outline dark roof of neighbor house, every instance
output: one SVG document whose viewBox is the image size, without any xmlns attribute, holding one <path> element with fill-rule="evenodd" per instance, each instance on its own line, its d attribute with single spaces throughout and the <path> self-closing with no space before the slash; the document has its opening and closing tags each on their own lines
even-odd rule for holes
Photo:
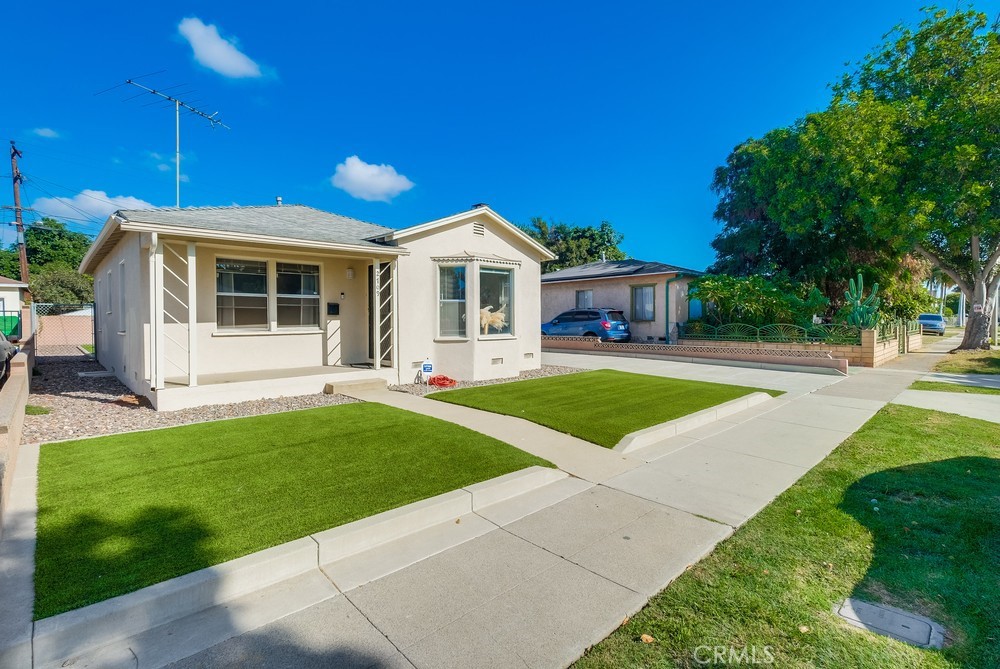
<svg viewBox="0 0 1000 669">
<path fill-rule="evenodd" d="M 163 208 L 136 210 L 119 210 L 116 215 L 129 221 L 159 225 L 277 237 L 314 242 L 378 247 L 383 246 L 368 240 L 369 238 L 384 235 L 393 229 L 340 215 L 326 212 L 305 205 L 283 204 L 284 205 Z"/>
<path fill-rule="evenodd" d="M 688 274 L 697 276 L 703 274 L 702 272 L 664 263 L 646 261 L 634 259 L 616 260 L 598 261 L 559 270 L 541 275 L 541 283 L 548 283 L 589 279 L 610 278 L 662 274 Z"/>
</svg>

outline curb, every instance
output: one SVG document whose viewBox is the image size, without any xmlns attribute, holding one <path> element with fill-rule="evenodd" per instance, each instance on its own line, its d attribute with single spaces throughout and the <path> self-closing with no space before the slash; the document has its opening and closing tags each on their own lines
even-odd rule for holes
<svg viewBox="0 0 1000 669">
<path fill-rule="evenodd" d="M 167 624 L 315 570 L 320 573 L 320 565 L 344 559 L 456 519 L 477 509 L 515 497 L 568 477 L 566 473 L 556 469 L 535 466 L 417 502 L 149 586 L 137 591 L 37 621 L 34 628 L 34 666 L 56 665 L 83 653 L 133 636 L 161 625 Z"/>
<path fill-rule="evenodd" d="M 705 425 L 712 423 L 739 412 L 773 399 L 771 395 L 763 392 L 754 392 L 742 397 L 654 426 L 625 435 L 612 450 L 622 453 L 628 453 L 654 444 L 668 438 L 679 435 Z"/>
</svg>

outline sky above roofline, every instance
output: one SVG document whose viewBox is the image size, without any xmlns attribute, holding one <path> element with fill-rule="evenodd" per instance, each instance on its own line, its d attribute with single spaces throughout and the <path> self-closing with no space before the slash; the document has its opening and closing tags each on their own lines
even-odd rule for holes
<svg viewBox="0 0 1000 669">
<path fill-rule="evenodd" d="M 609 221 L 626 236 L 622 247 L 629 255 L 701 269 L 715 258 L 709 244 L 720 227 L 711 218 L 717 197 L 709 189 L 713 171 L 737 143 L 824 107 L 846 62 L 861 59 L 897 21 L 918 22 L 919 3 L 901 0 L 874 3 L 847 0 L 839 3 L 569 3 L 354 3 L 343 5 L 212 3 L 16 3 L 9 8 L 8 51 L 17 56 L 6 74 L 9 94 L 0 125 L 23 151 L 24 201 L 30 222 L 51 214 L 92 235 L 112 210 L 174 205 L 174 116 L 170 103 L 121 83 L 128 77 L 181 98 L 230 125 L 229 131 L 188 113 L 181 117 L 181 205 L 274 204 L 275 197 L 392 228 L 404 228 L 485 203 L 509 221 L 525 225 L 533 215 L 582 226 Z M 996 17 L 1000 0 L 975 3 L 976 8 Z M 0 226 L 0 243 L 13 242 L 10 226 Z M 0 204 L 10 205 L 9 186 L 0 191 Z"/>
</svg>

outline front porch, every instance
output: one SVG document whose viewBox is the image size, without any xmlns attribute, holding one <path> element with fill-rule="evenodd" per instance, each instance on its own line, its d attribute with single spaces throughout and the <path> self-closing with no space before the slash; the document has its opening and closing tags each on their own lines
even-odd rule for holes
<svg viewBox="0 0 1000 669">
<path fill-rule="evenodd" d="M 213 404 L 229 404 L 246 401 L 322 393 L 327 385 L 370 383 L 383 387 L 388 383 L 396 383 L 396 372 L 392 367 L 378 369 L 359 367 L 329 366 L 314 366 L 288 369 L 270 369 L 199 375 L 197 385 L 188 385 L 186 377 L 167 378 L 162 389 L 157 390 L 149 397 L 154 408 L 160 411 L 171 411 Z"/>
</svg>

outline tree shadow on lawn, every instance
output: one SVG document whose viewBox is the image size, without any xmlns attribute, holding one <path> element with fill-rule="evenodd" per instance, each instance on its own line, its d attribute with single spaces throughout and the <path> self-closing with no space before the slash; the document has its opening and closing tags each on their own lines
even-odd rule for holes
<svg viewBox="0 0 1000 669">
<path fill-rule="evenodd" d="M 131 518 L 117 518 L 113 509 L 103 516 L 86 513 L 75 514 L 64 520 L 45 522 L 43 513 L 39 514 L 35 575 L 35 620 L 107 599 L 211 565 L 215 562 L 204 548 L 211 532 L 184 507 L 147 507 Z M 171 553 L 171 559 L 165 561 L 163 553 Z"/>
<path fill-rule="evenodd" d="M 1000 605 L 996 596 L 1000 588 L 1000 459 L 980 457 L 961 457 L 882 470 L 859 479 L 845 492 L 840 508 L 854 517 L 872 533 L 873 553 L 866 575 L 854 588 L 853 597 L 894 606 L 935 619 L 946 628 L 945 658 L 970 667 L 1000 667 Z"/>
</svg>

